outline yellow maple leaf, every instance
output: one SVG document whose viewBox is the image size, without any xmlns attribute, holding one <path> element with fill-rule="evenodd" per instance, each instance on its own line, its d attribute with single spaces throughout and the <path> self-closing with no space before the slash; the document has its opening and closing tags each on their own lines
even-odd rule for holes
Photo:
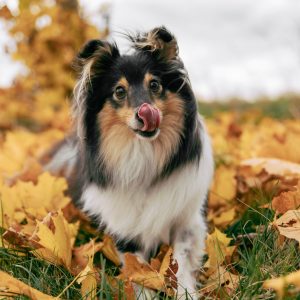
<svg viewBox="0 0 300 300">
<path fill-rule="evenodd" d="M 32 252 L 37 256 L 47 260 L 55 264 L 61 265 L 65 265 L 67 269 L 71 271 L 71 266 L 72 250 L 79 227 L 79 223 L 69 224 L 65 219 L 61 211 L 53 213 L 49 213 L 42 222 L 37 221 L 37 225 L 36 230 L 33 234 L 30 240 L 34 241 L 40 247 Z"/>
<path fill-rule="evenodd" d="M 209 273 L 213 272 L 224 262 L 226 257 L 231 257 L 235 248 L 235 246 L 229 246 L 230 243 L 232 239 L 227 237 L 227 236 L 216 228 L 212 234 L 208 234 L 208 236 L 206 240 L 206 250 L 208 254 L 209 257 L 207 261 L 204 266 L 205 267 L 209 269 L 207 273 Z"/>
<path fill-rule="evenodd" d="M 4 219 L 3 223 L 6 228 L 15 221 L 19 223 L 27 216 L 31 216 L 32 220 L 38 219 L 41 220 L 48 212 L 55 211 L 64 208 L 72 200 L 64 195 L 67 188 L 66 180 L 63 178 L 53 176 L 48 173 L 43 173 L 38 177 L 38 181 L 36 185 L 31 182 L 26 182 L 18 181 L 14 186 L 10 187 L 3 184 L 0 187 L 1 200 L 3 211 Z"/>
</svg>

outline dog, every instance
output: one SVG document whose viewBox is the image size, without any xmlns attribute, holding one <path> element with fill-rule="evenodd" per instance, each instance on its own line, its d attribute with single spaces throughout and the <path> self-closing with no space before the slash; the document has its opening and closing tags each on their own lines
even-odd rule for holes
<svg viewBox="0 0 300 300">
<path fill-rule="evenodd" d="M 147 261 L 162 243 L 172 245 L 178 265 L 178 295 L 189 294 L 194 300 L 196 288 L 195 272 L 201 265 L 207 229 L 205 215 L 207 196 L 213 173 L 213 161 L 211 145 L 204 123 L 198 113 L 196 101 L 187 72 L 182 61 L 178 55 L 178 45 L 174 36 L 164 27 L 158 27 L 146 33 L 139 33 L 129 36 L 132 52 L 126 55 L 121 55 L 116 44 L 101 40 L 93 40 L 84 45 L 75 62 L 80 75 L 74 90 L 73 112 L 74 116 L 74 133 L 57 147 L 53 156 L 46 169 L 56 172 L 63 168 L 69 181 L 70 192 L 85 212 L 97 220 L 98 225 L 113 237 L 120 254 L 129 251 Z"/>
</svg>

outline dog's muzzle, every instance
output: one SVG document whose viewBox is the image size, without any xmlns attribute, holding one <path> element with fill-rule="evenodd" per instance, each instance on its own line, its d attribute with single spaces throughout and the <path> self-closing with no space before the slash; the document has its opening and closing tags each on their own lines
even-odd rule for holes
<svg viewBox="0 0 300 300">
<path fill-rule="evenodd" d="M 143 103 L 137 110 L 135 116 L 136 122 L 137 120 L 138 127 L 135 131 L 139 134 L 144 137 L 154 137 L 157 133 L 159 131 L 159 127 L 161 120 L 161 115 L 159 110 L 150 104 L 146 103 Z"/>
</svg>

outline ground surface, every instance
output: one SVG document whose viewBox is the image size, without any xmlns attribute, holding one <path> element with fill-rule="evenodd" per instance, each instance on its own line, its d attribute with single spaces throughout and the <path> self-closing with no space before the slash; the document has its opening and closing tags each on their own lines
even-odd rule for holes
<svg viewBox="0 0 300 300">
<path fill-rule="evenodd" d="M 285 295 L 283 299 L 297 299 L 299 285 L 297 279 L 300 261 L 299 245 L 300 227 L 298 219 L 300 199 L 299 179 L 300 173 L 300 128 L 298 98 L 285 98 L 272 102 L 260 102 L 251 106 L 238 101 L 227 105 L 219 104 L 201 105 L 212 140 L 215 154 L 216 172 L 209 200 L 208 215 L 210 231 L 207 240 L 207 254 L 204 265 L 198 276 L 202 286 L 200 290 L 205 299 L 275 299 L 275 293 L 265 281 L 271 278 L 291 274 L 285 281 L 295 284 L 286 288 L 281 281 L 275 283 L 278 295 Z M 140 264 L 134 257 L 128 255 L 125 267 L 118 268 L 118 258 L 110 238 L 95 231 L 83 217 L 70 207 L 70 199 L 64 193 L 67 187 L 64 179 L 43 173 L 37 159 L 55 141 L 60 140 L 67 129 L 64 124 L 68 117 L 64 116 L 53 124 L 37 129 L 36 120 L 29 121 L 15 117 L 15 124 L 1 131 L 0 154 L 1 183 L 0 187 L 2 216 L 1 221 L 0 276 L 1 280 L 0 293 L 22 293 L 35 299 L 42 299 L 32 287 L 50 296 L 58 296 L 64 299 L 91 299 L 97 296 L 101 299 L 123 298 L 132 299 L 133 293 L 131 282 L 136 282 L 157 290 L 163 290 L 172 296 L 175 278 L 169 274 L 177 272 L 173 267 L 172 249 L 165 247 L 149 266 Z M 18 279 L 29 286 L 20 286 L 13 278 Z M 161 299 L 166 297 L 164 293 L 160 293 Z M 18 300 L 27 296 L 16 296 Z"/>
</svg>

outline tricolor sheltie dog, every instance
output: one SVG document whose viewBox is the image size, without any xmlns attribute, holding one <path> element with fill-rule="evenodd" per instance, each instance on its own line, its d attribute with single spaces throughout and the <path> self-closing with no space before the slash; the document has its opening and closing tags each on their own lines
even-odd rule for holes
<svg viewBox="0 0 300 300">
<path fill-rule="evenodd" d="M 196 287 L 195 272 L 201 265 L 206 233 L 205 207 L 213 170 L 212 151 L 205 127 L 197 111 L 197 105 L 186 70 L 178 54 L 178 46 L 175 38 L 165 27 L 159 27 L 147 33 L 130 36 L 132 51 L 131 55 L 121 55 L 116 45 L 107 41 L 93 40 L 86 44 L 78 56 L 76 64 L 80 75 L 74 91 L 74 107 L 75 133 L 57 147 L 56 154 L 46 168 L 57 172 L 61 167 L 66 171 L 71 193 L 85 212 L 94 217 L 102 228 L 113 237 L 121 254 L 127 251 L 135 253 L 147 261 L 162 243 L 172 245 L 179 269 L 177 273 L 178 285 L 178 296 L 189 293 L 191 297 L 196 298 Z"/>
</svg>

